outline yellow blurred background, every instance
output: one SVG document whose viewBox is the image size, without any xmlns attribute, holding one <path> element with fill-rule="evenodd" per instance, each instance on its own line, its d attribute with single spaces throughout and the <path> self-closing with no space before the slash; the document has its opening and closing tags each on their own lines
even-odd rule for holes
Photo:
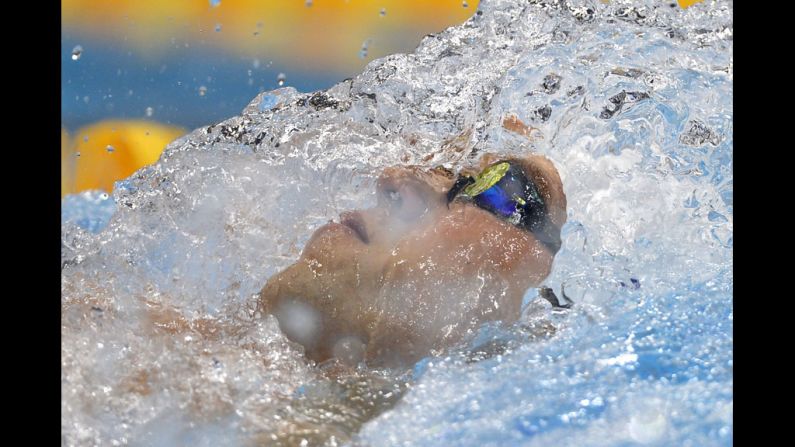
<svg viewBox="0 0 795 447">
<path fill-rule="evenodd" d="M 178 118 L 196 109 L 191 100 L 222 115 L 205 119 L 218 119 L 235 114 L 259 91 L 276 88 L 276 73 L 288 73 L 288 79 L 302 80 L 301 73 L 306 73 L 303 91 L 324 88 L 359 72 L 371 60 L 391 53 L 412 51 L 423 36 L 466 21 L 476 10 L 479 0 L 111 0 L 62 0 L 62 46 L 65 51 L 62 74 L 62 196 L 90 189 L 112 190 L 114 182 L 125 178 L 143 166 L 156 161 L 166 144 L 199 124 Z M 209 67 L 215 75 L 190 79 L 194 64 L 215 58 L 219 62 Z M 248 73 L 247 82 L 223 83 L 231 77 L 223 69 L 246 61 L 238 71 Z M 186 57 L 183 71 L 172 75 L 174 61 Z M 678 0 L 683 8 L 701 0 Z M 142 104 L 156 104 L 141 115 Z M 161 91 L 151 85 L 167 84 Z M 178 96 L 188 90 L 191 96 Z M 146 75 L 128 72 L 139 70 Z"/>
</svg>

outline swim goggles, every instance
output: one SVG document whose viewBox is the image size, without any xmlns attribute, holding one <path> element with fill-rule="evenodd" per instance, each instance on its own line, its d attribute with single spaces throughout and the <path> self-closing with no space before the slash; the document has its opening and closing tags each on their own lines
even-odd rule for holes
<svg viewBox="0 0 795 447">
<path fill-rule="evenodd" d="M 521 168 L 506 161 L 500 161 L 489 166 L 476 176 L 460 176 L 446 195 L 448 204 L 458 198 L 469 201 L 514 225 L 530 232 L 554 253 L 559 250 L 561 243 L 558 230 L 549 220 L 545 201 L 534 182 L 529 179 Z"/>
</svg>

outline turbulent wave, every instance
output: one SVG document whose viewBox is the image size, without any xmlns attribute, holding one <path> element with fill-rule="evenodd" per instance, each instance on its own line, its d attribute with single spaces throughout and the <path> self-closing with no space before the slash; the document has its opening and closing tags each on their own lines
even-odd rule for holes
<svg viewBox="0 0 795 447">
<path fill-rule="evenodd" d="M 169 145 L 159 162 L 118 183 L 111 197 L 68 196 L 62 217 L 62 438 L 65 445 L 171 445 L 175 443 L 218 445 L 301 441 L 371 445 L 627 445 L 732 445 L 733 43 L 732 2 L 704 1 L 685 10 L 659 1 L 538 1 L 484 0 L 470 21 L 424 39 L 415 52 L 376 59 L 359 75 L 324 91 L 303 94 L 287 87 L 259 95 L 239 116 L 192 132 Z M 255 314 L 253 297 L 269 276 L 294 260 L 312 230 L 344 210 L 375 204 L 374 181 L 379 168 L 397 164 L 457 166 L 486 152 L 516 153 L 530 150 L 547 155 L 559 169 L 568 201 L 568 221 L 563 230 L 563 247 L 545 284 L 576 302 L 571 311 L 554 311 L 530 289 L 523 325 L 546 319 L 558 328 L 553 336 L 529 341 L 519 325 L 509 330 L 486 327 L 461 350 L 424 359 L 408 377 L 379 372 L 341 382 L 328 379 L 322 368 L 310 366 L 272 320 Z M 534 130 L 521 134 L 502 123 L 518 118 Z M 475 362 L 470 354 L 487 341 L 497 347 Z M 351 404 L 352 395 L 377 404 L 374 412 Z"/>
</svg>

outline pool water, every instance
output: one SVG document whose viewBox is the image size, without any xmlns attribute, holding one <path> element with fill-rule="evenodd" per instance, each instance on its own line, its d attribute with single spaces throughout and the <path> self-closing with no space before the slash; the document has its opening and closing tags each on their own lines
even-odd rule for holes
<svg viewBox="0 0 795 447">
<path fill-rule="evenodd" d="M 118 183 L 110 196 L 90 192 L 66 197 L 62 203 L 62 438 L 64 445 L 302 445 L 540 445 L 731 445 L 733 441 L 733 111 L 732 2 L 701 2 L 685 10 L 658 1 L 535 1 L 485 0 L 470 21 L 424 39 L 415 52 L 376 59 L 360 75 L 319 93 L 302 93 L 288 87 L 260 94 L 236 117 L 194 131 L 170 144 L 159 162 Z M 568 221 L 562 230 L 563 245 L 545 285 L 575 301 L 571 310 L 553 309 L 533 288 L 526 293 L 523 320 L 507 328 L 486 326 L 455 349 L 423 359 L 410 371 L 334 371 L 334 365 L 311 366 L 280 332 L 274 319 L 255 313 L 255 295 L 270 276 L 295 260 L 312 230 L 344 210 L 375 204 L 374 179 L 381 167 L 399 164 L 459 166 L 487 151 L 518 153 L 530 150 L 547 155 L 559 170 L 568 200 Z M 501 125 L 511 115 L 534 128 L 528 137 Z M 554 334 L 531 329 L 551 324 Z M 212 323 L 224 329 L 207 332 Z"/>
</svg>

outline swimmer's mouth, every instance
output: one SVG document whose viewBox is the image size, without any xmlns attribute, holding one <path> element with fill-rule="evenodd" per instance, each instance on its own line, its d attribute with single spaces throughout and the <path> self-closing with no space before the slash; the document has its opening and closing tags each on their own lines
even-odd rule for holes
<svg viewBox="0 0 795 447">
<path fill-rule="evenodd" d="M 357 236 L 365 243 L 369 243 L 369 239 L 367 233 L 365 224 L 360 214 L 356 212 L 345 212 L 340 215 L 341 224 L 348 227 L 352 229 Z"/>
</svg>

